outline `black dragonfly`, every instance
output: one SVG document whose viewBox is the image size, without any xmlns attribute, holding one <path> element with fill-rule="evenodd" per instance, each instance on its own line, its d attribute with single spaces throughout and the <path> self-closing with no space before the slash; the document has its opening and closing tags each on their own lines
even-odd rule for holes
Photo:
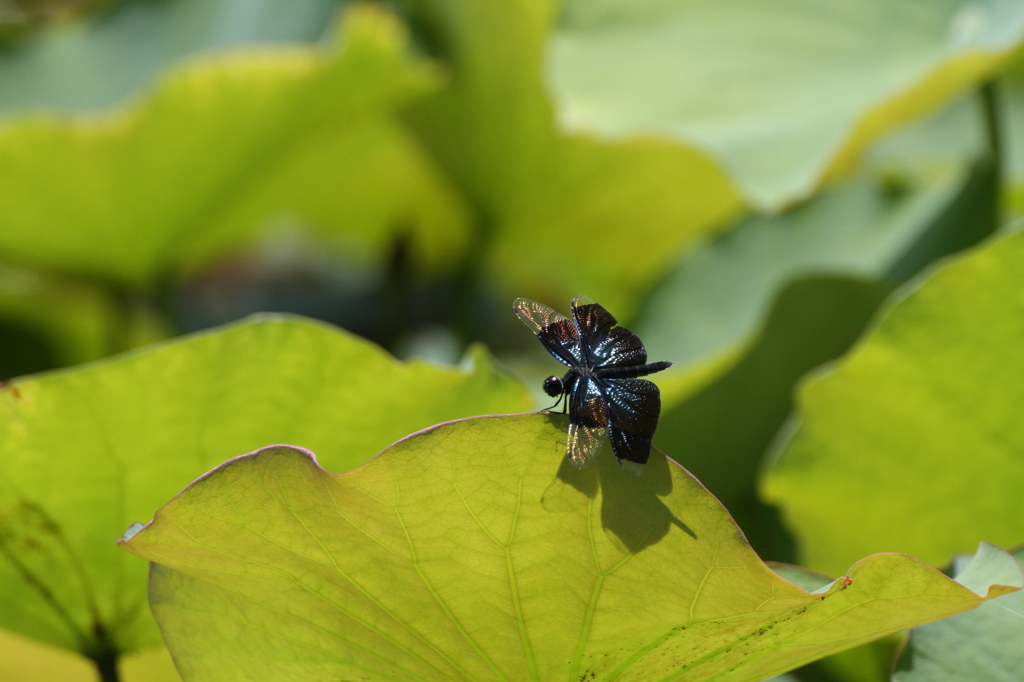
<svg viewBox="0 0 1024 682">
<path fill-rule="evenodd" d="M 661 409 L 660 392 L 653 382 L 636 378 L 669 368 L 672 363 L 665 361 L 647 364 L 646 350 L 638 337 L 626 328 L 616 326 L 617 320 L 606 310 L 586 295 L 577 295 L 571 300 L 572 320 L 544 305 L 522 297 L 515 300 L 514 309 L 521 320 L 530 327 L 547 350 L 570 369 L 563 377 L 551 376 L 544 381 L 543 389 L 550 397 L 567 397 L 569 420 L 567 458 L 577 468 L 582 469 L 590 465 L 599 451 L 607 431 L 615 455 L 621 467 L 633 476 L 639 476 L 648 460 Z"/>
</svg>

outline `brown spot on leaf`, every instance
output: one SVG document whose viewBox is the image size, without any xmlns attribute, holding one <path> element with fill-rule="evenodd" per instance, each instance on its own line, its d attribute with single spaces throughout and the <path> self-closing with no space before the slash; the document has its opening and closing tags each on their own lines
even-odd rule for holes
<svg viewBox="0 0 1024 682">
<path fill-rule="evenodd" d="M 7 381 L 0 381 L 0 391 L 9 391 L 14 398 L 18 400 L 22 399 L 22 395 L 19 389 L 14 385 Z"/>
</svg>

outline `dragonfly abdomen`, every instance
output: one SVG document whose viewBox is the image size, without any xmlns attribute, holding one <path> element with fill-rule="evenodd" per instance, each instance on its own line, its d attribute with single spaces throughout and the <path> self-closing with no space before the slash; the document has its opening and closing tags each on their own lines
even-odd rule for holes
<svg viewBox="0 0 1024 682">
<path fill-rule="evenodd" d="M 599 378 L 606 379 L 629 378 L 633 378 L 647 375 L 664 370 L 671 366 L 672 362 L 662 361 L 638 366 L 624 366 L 602 367 L 595 370 L 594 374 Z"/>
</svg>

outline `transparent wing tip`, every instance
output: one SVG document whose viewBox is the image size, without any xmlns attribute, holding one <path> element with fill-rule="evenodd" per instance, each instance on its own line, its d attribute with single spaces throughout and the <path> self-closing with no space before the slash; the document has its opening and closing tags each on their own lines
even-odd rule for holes
<svg viewBox="0 0 1024 682">
<path fill-rule="evenodd" d="M 573 308 L 587 305 L 591 305 L 596 304 L 596 301 L 590 297 L 584 294 L 578 294 L 573 297 L 571 304 Z"/>
<path fill-rule="evenodd" d="M 570 463 L 574 468 L 578 470 L 582 470 L 588 467 L 590 463 L 588 460 L 573 457 L 567 454 L 567 458 Z"/>
</svg>

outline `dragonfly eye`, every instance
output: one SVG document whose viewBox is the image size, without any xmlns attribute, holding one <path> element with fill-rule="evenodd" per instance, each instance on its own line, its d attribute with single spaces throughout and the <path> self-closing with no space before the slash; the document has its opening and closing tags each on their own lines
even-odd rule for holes
<svg viewBox="0 0 1024 682">
<path fill-rule="evenodd" d="M 558 377 L 554 376 L 550 376 L 543 382 L 543 389 L 548 396 L 553 397 L 560 396 L 564 391 L 562 380 Z"/>
</svg>

